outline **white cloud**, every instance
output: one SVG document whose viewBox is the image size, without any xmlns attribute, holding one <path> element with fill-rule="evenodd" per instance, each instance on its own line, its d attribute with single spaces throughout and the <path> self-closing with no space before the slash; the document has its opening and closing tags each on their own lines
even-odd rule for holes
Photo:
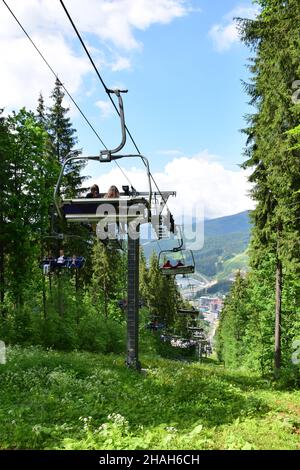
<svg viewBox="0 0 300 470">
<path fill-rule="evenodd" d="M 166 156 L 171 157 L 177 157 L 181 155 L 183 155 L 183 153 L 179 150 L 173 149 L 175 150 L 172 149 L 168 150 L 161 150 L 156 152 L 157 154 Z"/>
<path fill-rule="evenodd" d="M 248 195 L 251 186 L 247 181 L 247 175 L 245 171 L 238 169 L 234 171 L 226 169 L 220 162 L 215 160 L 217 156 L 209 156 L 206 151 L 191 157 L 177 157 L 167 164 L 162 172 L 154 173 L 154 177 L 158 184 L 160 190 L 172 190 L 177 192 L 177 198 L 170 198 L 168 205 L 175 216 L 179 217 L 183 211 L 188 215 L 192 215 L 193 207 L 204 208 L 205 217 L 214 218 L 236 213 L 253 208 L 254 204 Z M 117 168 L 112 167 L 111 171 L 94 180 L 100 187 L 100 191 L 106 191 L 110 185 L 115 184 L 120 188 L 128 183 Z M 137 190 L 143 191 L 147 190 L 147 179 L 143 169 L 132 168 L 130 171 L 124 170 Z"/>
<path fill-rule="evenodd" d="M 104 101 L 100 100 L 95 103 L 95 105 L 100 109 L 101 113 L 101 116 L 103 119 L 107 119 L 108 118 L 114 114 L 114 109 L 112 103 L 109 101 Z"/>
<path fill-rule="evenodd" d="M 222 23 L 213 25 L 209 32 L 209 36 L 212 38 L 214 45 L 215 49 L 219 52 L 223 52 L 230 49 L 234 44 L 239 42 L 239 35 L 236 23 L 234 19 L 238 17 L 249 18 L 255 18 L 259 11 L 258 7 L 252 6 L 238 6 L 232 10 L 224 16 Z"/>
<path fill-rule="evenodd" d="M 130 59 L 129 59 L 125 57 L 119 57 L 111 64 L 111 68 L 113 72 L 125 70 L 127 70 L 131 68 L 131 64 Z"/>
<path fill-rule="evenodd" d="M 239 35 L 236 26 L 233 22 L 225 26 L 219 24 L 212 27 L 209 33 L 210 37 L 213 39 L 215 49 L 220 52 L 230 49 L 233 44 L 239 41 Z"/>
<path fill-rule="evenodd" d="M 9 109 L 22 106 L 35 107 L 39 93 L 42 91 L 46 99 L 54 86 L 54 76 L 50 73 L 48 68 L 32 50 L 27 38 L 22 37 L 18 37 L 14 39 L 7 39 L 3 38 L 0 40 L 1 70 L 0 102 L 1 106 L 7 106 Z M 49 62 L 55 64 L 55 72 L 59 77 L 63 77 L 63 82 L 67 87 L 69 92 L 73 93 L 80 88 L 84 75 L 90 71 L 88 61 L 84 58 L 77 58 L 61 36 L 47 36 L 42 37 L 33 36 L 34 40 L 41 46 Z M 56 54 L 59 49 L 60 54 Z M 77 71 L 76 75 L 73 70 Z"/>
<path fill-rule="evenodd" d="M 87 10 L 86 3 L 80 0 L 72 0 L 72 2 L 67 2 L 67 6 L 74 13 L 74 17 L 81 30 L 88 32 L 93 32 L 99 39 L 107 41 L 126 50 L 137 48 L 141 46 L 134 35 L 135 30 L 145 30 L 155 23 L 165 24 L 169 23 L 176 18 L 187 14 L 189 10 L 187 0 L 115 0 L 108 2 L 97 0 L 89 0 Z"/>
<path fill-rule="evenodd" d="M 131 68 L 131 63 L 128 54 L 131 50 L 140 49 L 142 45 L 135 36 L 137 30 L 144 30 L 155 24 L 165 24 L 189 12 L 188 0 L 90 0 L 86 2 L 79 0 L 65 0 L 65 4 L 89 47 L 97 64 L 101 67 L 108 67 L 114 72 Z M 7 0 L 7 2 L 25 29 L 35 42 L 50 64 L 71 93 L 82 91 L 86 94 L 89 90 L 82 90 L 85 76 L 93 72 L 90 64 L 81 50 L 74 32 L 59 2 L 51 0 Z M 0 107 L 6 106 L 10 109 L 16 107 L 25 106 L 34 108 L 40 91 L 47 97 L 53 87 L 54 78 L 2 2 L 0 2 L 0 44 L 1 66 Z M 120 54 L 120 48 L 124 53 Z"/>
</svg>

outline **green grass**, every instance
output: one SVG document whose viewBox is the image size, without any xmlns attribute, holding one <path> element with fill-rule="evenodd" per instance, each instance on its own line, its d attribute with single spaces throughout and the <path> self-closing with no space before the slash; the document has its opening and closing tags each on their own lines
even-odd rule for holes
<svg viewBox="0 0 300 470">
<path fill-rule="evenodd" d="M 240 372 L 225 371 L 223 367 L 213 363 L 201 364 L 166 360 L 147 356 L 142 357 L 143 366 L 148 369 L 147 374 L 139 374 L 124 367 L 124 357 L 75 352 L 71 353 L 47 351 L 37 348 L 14 348 L 9 349 L 7 365 L 0 365 L 0 449 L 181 449 L 299 449 L 300 421 L 300 391 L 276 390 L 271 383 L 256 376 Z"/>
</svg>

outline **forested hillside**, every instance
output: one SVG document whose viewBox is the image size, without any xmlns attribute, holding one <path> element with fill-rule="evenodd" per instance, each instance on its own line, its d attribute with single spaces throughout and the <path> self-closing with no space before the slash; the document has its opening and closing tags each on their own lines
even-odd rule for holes
<svg viewBox="0 0 300 470">
<path fill-rule="evenodd" d="M 202 249 L 194 252 L 197 272 L 205 275 L 209 277 L 215 277 L 219 279 L 226 279 L 231 278 L 238 269 L 245 270 L 247 267 L 247 257 L 238 258 L 238 255 L 245 254 L 249 244 L 250 238 L 250 230 L 249 211 L 243 213 L 211 220 L 204 221 L 204 245 Z"/>
<path fill-rule="evenodd" d="M 253 20 L 238 20 L 240 33 L 244 42 L 255 54 L 248 64 L 251 74 L 251 82 L 244 85 L 254 112 L 247 117 L 247 126 L 244 130 L 246 141 L 244 168 L 251 170 L 250 180 L 253 184 L 252 195 L 257 207 L 250 216 L 253 224 L 251 246 L 249 252 L 251 270 L 246 277 L 238 275 L 222 313 L 218 333 L 218 346 L 219 356 L 227 366 L 235 367 L 243 365 L 267 373 L 274 370 L 276 376 L 281 372 L 299 377 L 297 347 L 300 336 L 300 280 L 299 276 L 300 264 L 299 236 L 300 232 L 300 165 L 299 122 L 300 116 L 299 83 L 294 81 L 300 77 L 299 54 L 300 45 L 299 24 L 300 5 L 297 0 L 286 2 L 275 0 L 259 0 L 262 12 Z"/>
</svg>

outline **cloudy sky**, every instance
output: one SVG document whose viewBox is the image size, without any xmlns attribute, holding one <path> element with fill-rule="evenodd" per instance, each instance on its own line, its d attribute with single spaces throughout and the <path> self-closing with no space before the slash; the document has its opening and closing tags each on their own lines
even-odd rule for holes
<svg viewBox="0 0 300 470">
<path fill-rule="evenodd" d="M 184 206 L 187 211 L 196 205 L 203 207 L 205 217 L 216 217 L 235 213 L 254 207 L 247 194 L 249 188 L 246 175 L 239 167 L 243 160 L 242 153 L 245 141 L 240 131 L 245 125 L 243 116 L 250 111 L 240 80 L 248 79 L 245 65 L 251 53 L 240 43 L 233 17 L 253 17 L 256 12 L 251 1 L 223 0 L 120 0 L 65 0 L 65 4 L 84 39 L 108 87 L 125 87 L 130 91 L 124 98 L 127 124 L 143 154 L 149 158 L 152 171 L 161 189 L 177 190 L 177 199 L 171 204 L 176 216 Z M 58 0 L 5 0 L 99 133 L 108 147 L 116 147 L 120 138 L 118 119 L 107 99 L 106 95 L 79 43 Z M 43 92 L 47 104 L 55 80 L 4 5 L 0 0 L 0 46 L 1 60 L 0 89 L 0 108 L 5 107 L 6 113 L 24 106 L 35 110 L 39 93 Z M 113 165 L 93 163 L 87 166 L 86 171 L 91 177 L 91 182 L 98 182 L 104 192 L 110 184 L 122 185 L 127 183 L 120 171 Z M 74 108 L 70 110 L 74 126 L 78 132 L 79 144 L 85 155 L 97 155 L 102 146 Z M 147 190 L 146 180 L 139 161 L 122 161 L 120 163 L 138 190 Z M 127 152 L 133 151 L 132 145 L 128 141 Z"/>
</svg>

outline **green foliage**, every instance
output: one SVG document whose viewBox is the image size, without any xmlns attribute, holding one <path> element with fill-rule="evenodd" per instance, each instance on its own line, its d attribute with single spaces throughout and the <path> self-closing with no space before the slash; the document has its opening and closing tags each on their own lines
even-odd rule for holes
<svg viewBox="0 0 300 470">
<path fill-rule="evenodd" d="M 221 316 L 217 336 L 217 348 L 219 356 L 229 367 L 246 367 L 259 371 L 264 375 L 272 373 L 273 365 L 274 337 L 274 307 L 275 303 L 274 288 L 274 260 L 271 255 L 259 268 L 252 272 L 243 280 L 239 275 L 226 301 Z M 283 377 L 289 377 L 289 381 L 294 383 L 299 380 L 299 373 L 292 363 L 293 344 L 299 337 L 299 306 L 300 284 L 299 279 L 295 279 L 294 275 L 285 271 L 285 282 L 283 287 L 282 324 L 282 357 Z M 241 334 L 237 336 L 239 330 Z"/>
<path fill-rule="evenodd" d="M 76 131 L 73 127 L 69 116 L 68 117 L 69 108 L 64 107 L 63 103 L 64 97 L 64 93 L 59 79 L 56 79 L 55 86 L 51 96 L 53 103 L 46 115 L 40 97 L 38 109 L 38 115 L 40 119 L 45 122 L 45 126 L 50 138 L 50 142 L 51 156 L 61 164 L 70 156 L 79 157 L 82 151 L 74 148 L 77 143 Z M 81 170 L 84 168 L 85 164 L 83 160 L 78 160 L 67 164 L 64 179 L 64 186 L 61 192 L 67 197 L 74 197 L 82 191 L 81 187 L 83 182 L 86 178 L 80 175 Z"/>
<path fill-rule="evenodd" d="M 159 268 L 157 255 L 153 252 L 150 262 L 149 270 L 146 274 L 145 268 L 142 264 L 142 281 L 141 285 L 142 295 L 150 312 L 151 318 L 156 318 L 158 322 L 164 324 L 169 328 L 173 327 L 175 323 L 178 309 L 182 302 L 176 283 L 174 276 L 164 276 L 161 272 Z"/>
<path fill-rule="evenodd" d="M 298 140 L 300 112 L 300 106 L 292 99 L 295 90 L 294 83 L 300 73 L 298 54 L 300 42 L 298 17 L 300 12 L 299 2 L 295 0 L 287 2 L 276 0 L 258 0 L 257 2 L 262 8 L 260 14 L 253 20 L 239 20 L 239 24 L 242 40 L 253 49 L 256 55 L 250 60 L 251 84 L 244 84 L 255 112 L 247 117 L 248 126 L 244 131 L 247 137 L 244 168 L 252 170 L 249 180 L 253 184 L 251 194 L 256 203 L 256 209 L 250 214 L 253 224 L 251 246 L 249 251 L 251 271 L 243 283 L 239 277 L 233 286 L 222 313 L 218 333 L 218 353 L 228 366 L 248 366 L 266 374 L 272 371 L 273 356 L 277 376 L 280 366 L 286 371 L 295 373 L 294 380 L 298 380 L 298 376 L 291 364 L 293 342 L 300 334 L 297 312 L 299 301 L 299 269 L 300 265 L 299 246 L 300 221 L 299 216 L 300 203 L 299 150 Z M 274 342 L 277 346 L 275 354 Z M 277 322 L 275 327 L 275 312 Z"/>
<path fill-rule="evenodd" d="M 91 290 L 91 294 L 94 304 L 98 305 L 99 313 L 101 310 L 105 317 L 108 317 L 109 313 L 109 304 L 116 303 L 119 298 L 119 300 L 124 298 L 124 294 L 126 290 L 126 272 L 124 256 L 117 250 L 113 248 L 108 248 L 100 242 L 96 242 L 93 247 L 92 256 L 92 267 Z M 118 313 L 119 318 L 122 318 L 121 312 Z M 116 310 L 114 312 L 116 316 Z"/>
<path fill-rule="evenodd" d="M 64 353 L 36 348 L 15 348 L 9 348 L 7 365 L 0 365 L 1 387 L 0 391 L 1 449 L 105 449 L 131 450 L 136 449 L 186 450 L 237 449 L 297 449 L 299 442 L 299 392 L 276 389 L 271 383 L 253 374 L 227 371 L 216 364 L 199 364 L 176 362 L 147 356 L 142 358 L 147 370 L 146 376 L 125 368 L 122 356 L 86 353 Z"/>
</svg>

